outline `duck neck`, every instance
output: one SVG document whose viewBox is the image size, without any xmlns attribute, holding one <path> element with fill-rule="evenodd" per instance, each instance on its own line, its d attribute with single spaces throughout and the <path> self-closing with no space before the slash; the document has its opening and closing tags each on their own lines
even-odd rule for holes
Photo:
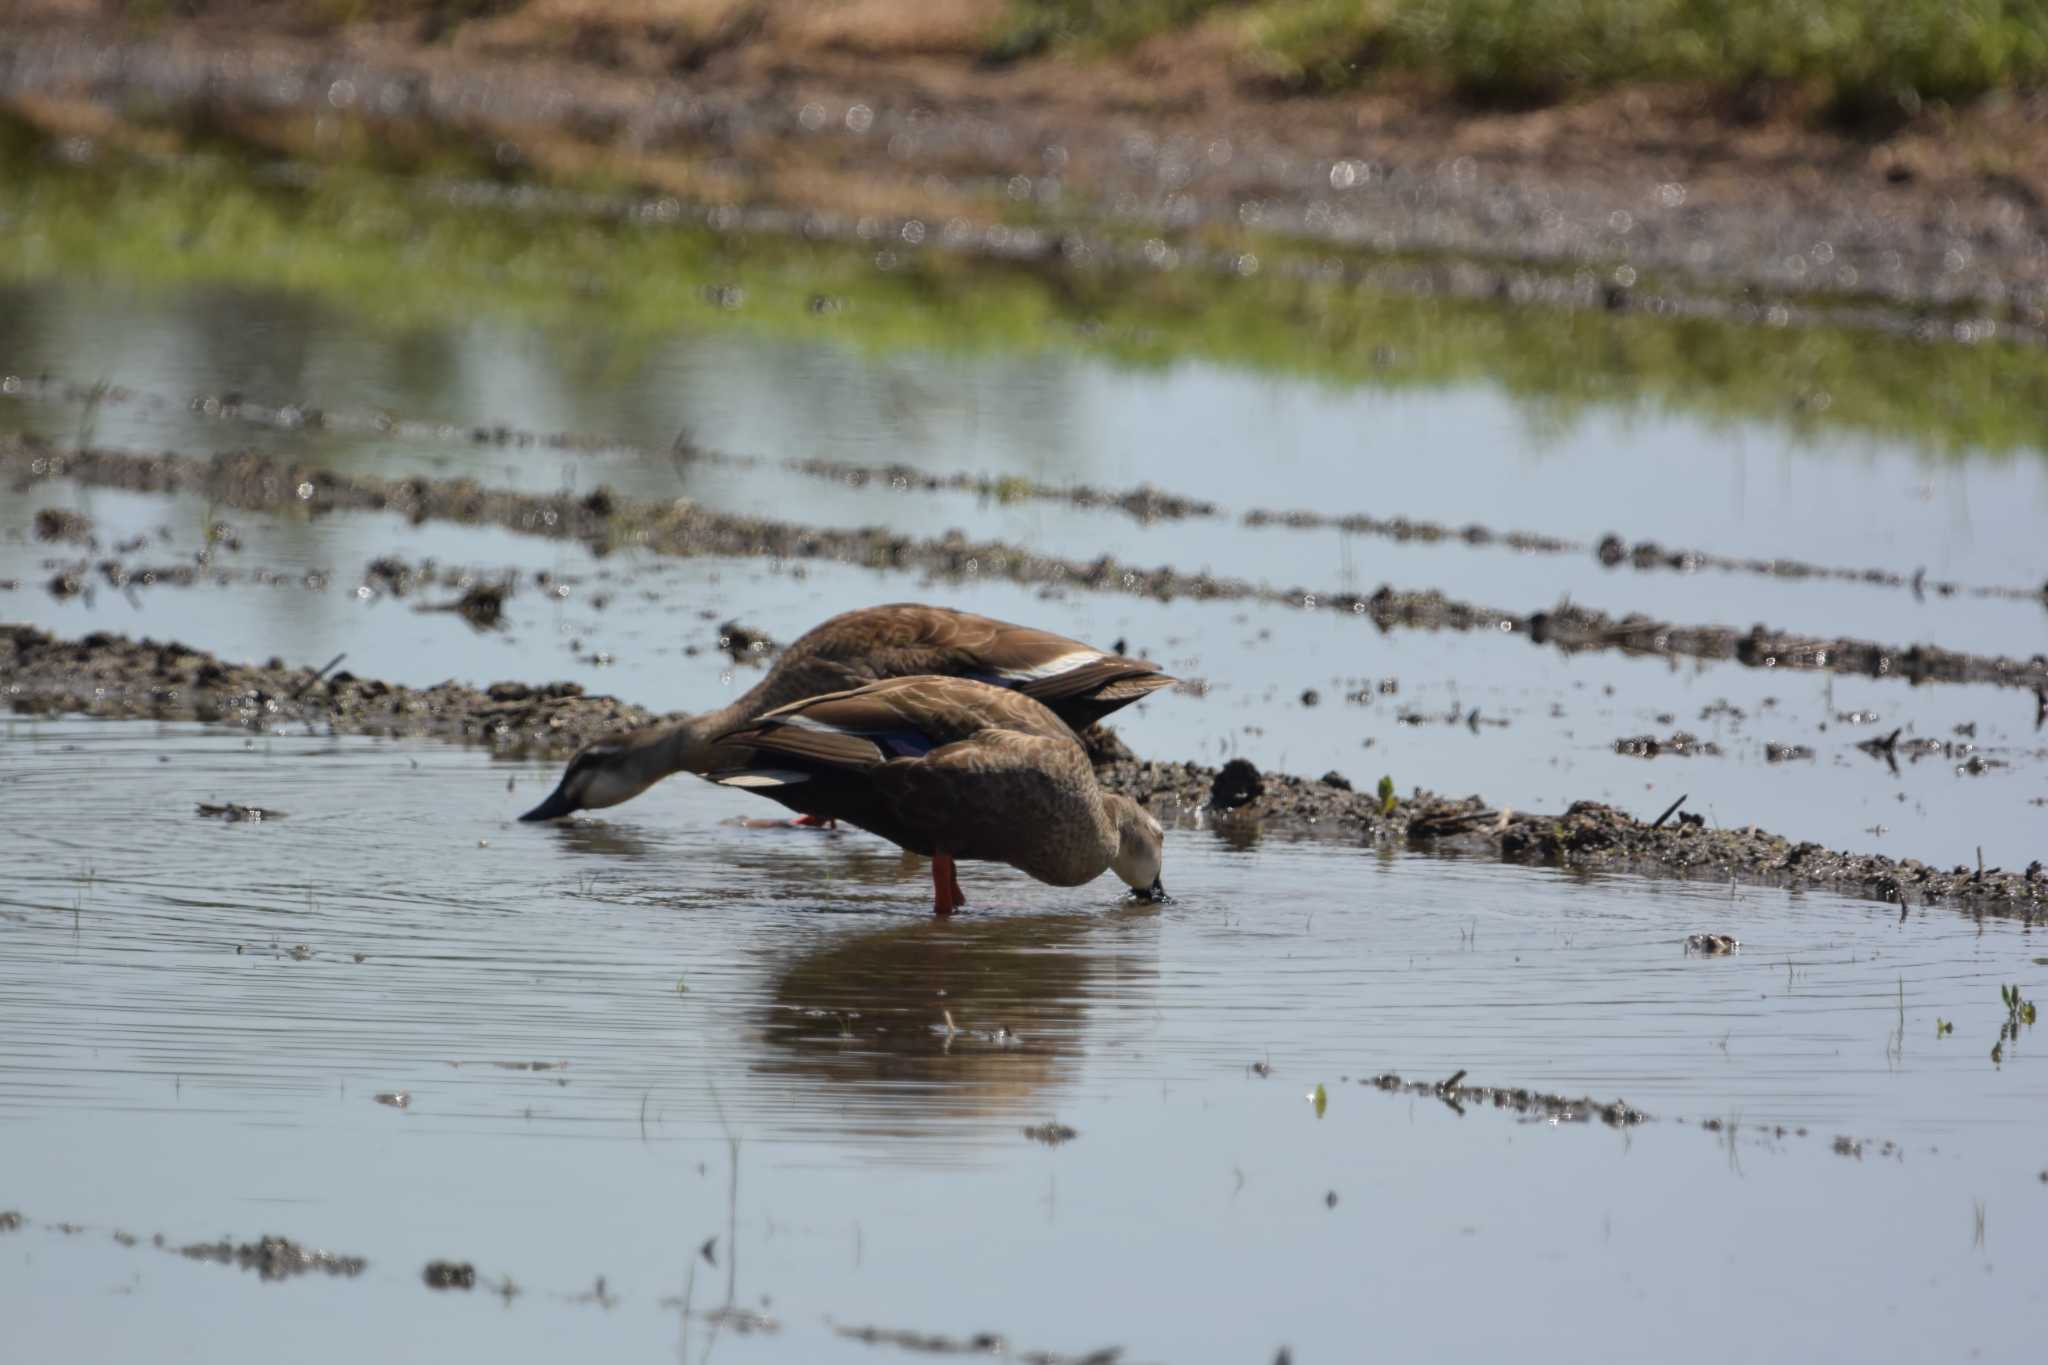
<svg viewBox="0 0 2048 1365">
<path fill-rule="evenodd" d="M 734 706 L 686 717 L 655 732 L 633 750 L 631 762 L 650 783 L 681 772 L 702 772 L 706 766 L 715 738 L 743 721 L 743 717 L 732 714 Z"/>
</svg>

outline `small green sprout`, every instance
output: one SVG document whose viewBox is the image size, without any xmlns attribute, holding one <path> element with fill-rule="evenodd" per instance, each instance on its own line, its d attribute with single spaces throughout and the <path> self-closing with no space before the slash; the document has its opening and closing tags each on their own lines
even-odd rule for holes
<svg viewBox="0 0 2048 1365">
<path fill-rule="evenodd" d="M 1937 1038 L 1953 1034 L 1953 1022 L 1937 1018 Z"/>
<path fill-rule="evenodd" d="M 1397 807 L 1394 783 L 1390 775 L 1383 775 L 1378 784 L 1377 791 L 1383 816 L 1392 816 Z"/>
</svg>

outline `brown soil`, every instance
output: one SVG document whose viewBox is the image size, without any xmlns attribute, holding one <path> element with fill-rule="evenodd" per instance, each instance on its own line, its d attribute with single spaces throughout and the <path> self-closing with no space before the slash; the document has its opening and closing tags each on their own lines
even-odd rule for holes
<svg viewBox="0 0 2048 1365">
<path fill-rule="evenodd" d="M 1284 93 L 1205 28 L 1156 39 L 1121 57 L 1053 56 L 997 67 L 982 60 L 1001 0 L 903 6 L 884 0 L 669 0 L 651 7 L 610 0 L 550 0 L 470 6 L 327 6 L 278 0 L 187 0 L 178 24 L 117 19 L 82 0 L 15 0 L 10 26 L 16 61 L 0 61 L 0 98 L 53 129 L 162 147 L 157 125 L 128 127 L 108 113 L 190 99 L 215 125 L 289 155 L 317 155 L 315 120 L 338 88 L 377 98 L 387 140 L 401 124 L 452 129 L 546 177 L 602 176 L 697 202 L 778 204 L 853 214 L 1001 217 L 1022 176 L 1024 201 L 1055 180 L 1058 214 L 1100 212 L 1123 196 L 1138 211 L 1129 222 L 1223 231 L 1245 224 L 1394 251 L 1446 249 L 1483 257 L 1543 260 L 1567 270 L 1624 259 L 1657 273 L 1802 298 L 1827 294 L 1885 311 L 1899 305 L 1978 308 L 2025 328 L 2048 319 L 2048 258 L 2034 249 L 2048 226 L 2048 139 L 2041 136 L 2042 97 L 2006 98 L 1959 110 L 1934 106 L 1898 128 L 1841 130 L 1795 94 L 1739 99 L 1690 88 L 1629 87 L 1546 108 L 1475 110 L 1422 81 L 1387 81 L 1366 92 L 1311 97 Z M 337 26 L 342 9 L 368 18 Z"/>
</svg>

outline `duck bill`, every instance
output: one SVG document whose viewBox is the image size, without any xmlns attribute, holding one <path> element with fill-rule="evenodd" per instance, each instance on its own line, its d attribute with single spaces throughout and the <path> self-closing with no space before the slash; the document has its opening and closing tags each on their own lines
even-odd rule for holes
<svg viewBox="0 0 2048 1365">
<path fill-rule="evenodd" d="M 567 795 L 567 783 L 565 779 L 544 801 L 519 817 L 520 822 L 539 822 L 555 820 L 571 814 L 580 807 Z"/>
</svg>

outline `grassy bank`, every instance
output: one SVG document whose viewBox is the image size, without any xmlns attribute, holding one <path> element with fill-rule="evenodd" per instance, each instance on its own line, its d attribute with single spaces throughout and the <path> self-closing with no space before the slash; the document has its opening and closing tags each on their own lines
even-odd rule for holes
<svg viewBox="0 0 2048 1365">
<path fill-rule="evenodd" d="M 1230 29 L 1245 60 L 1274 79 L 1306 88 L 1342 87 L 1394 72 L 1436 79 L 1475 101 L 1523 105 L 1626 82 L 1697 82 L 1735 94 L 1760 82 L 1790 82 L 1813 86 L 1834 108 L 1849 114 L 1916 109 L 1925 99 L 1963 100 L 1996 90 L 2039 86 L 2048 76 L 2048 0 L 1128 0 L 1015 0 L 997 49 L 1018 53 L 1058 46 L 1115 47 L 1200 21 Z"/>
<path fill-rule="evenodd" d="M 68 166 L 16 124 L 0 159 L 0 284 L 107 279 L 151 287 L 223 285 L 295 291 L 394 326 L 443 325 L 481 315 L 605 331 L 627 349 L 691 329 L 735 327 L 877 350 L 932 348 L 982 353 L 1087 352 L 1137 366 L 1194 360 L 1390 389 L 1468 384 L 1495 385 L 1531 405 L 1533 415 L 1562 425 L 1586 409 L 1672 408 L 1716 419 L 1763 421 L 1796 430 L 1850 430 L 1914 440 L 1934 450 L 2048 448 L 2048 352 L 1996 342 L 1967 348 L 1823 329 L 1779 329 L 1411 297 L 1269 269 L 1247 280 L 1188 270 L 1119 272 L 1044 264 L 993 264 L 942 251 L 898 252 L 884 269 L 875 249 L 451 203 L 407 178 L 333 169 L 300 186 L 253 178 L 222 162 L 147 163 L 111 157 Z"/>
</svg>

